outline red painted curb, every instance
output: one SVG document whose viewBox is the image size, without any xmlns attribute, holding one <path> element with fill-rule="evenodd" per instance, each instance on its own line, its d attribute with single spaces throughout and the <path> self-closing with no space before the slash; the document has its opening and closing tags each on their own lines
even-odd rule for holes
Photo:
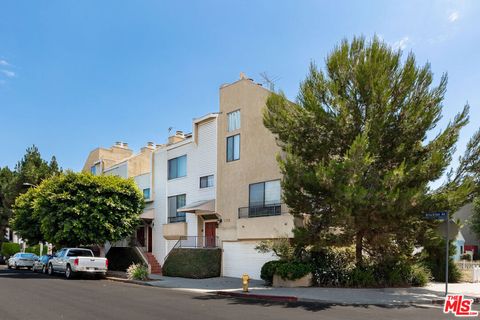
<svg viewBox="0 0 480 320">
<path fill-rule="evenodd" d="M 234 297 L 244 298 L 249 299 L 265 300 L 279 302 L 297 302 L 299 298 L 292 296 L 287 296 L 265 295 L 256 294 L 244 293 L 234 292 L 220 291 L 215 292 L 219 295 Z"/>
</svg>

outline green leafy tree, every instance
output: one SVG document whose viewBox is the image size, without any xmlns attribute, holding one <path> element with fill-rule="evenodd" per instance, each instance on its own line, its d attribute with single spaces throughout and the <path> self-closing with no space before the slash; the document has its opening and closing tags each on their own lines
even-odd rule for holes
<svg viewBox="0 0 480 320">
<path fill-rule="evenodd" d="M 296 103 L 289 102 L 282 93 L 269 96 L 264 114 L 264 124 L 276 136 L 283 151 L 278 160 L 283 177 L 282 183 L 284 200 L 294 215 L 308 214 L 307 225 L 294 230 L 297 245 L 319 247 L 337 245 L 355 245 L 356 266 L 362 266 L 366 255 L 377 263 L 409 257 L 420 229 L 425 223 L 421 220 L 423 213 L 436 207 L 428 184 L 440 178 L 450 163 L 460 130 L 468 121 L 468 105 L 445 128 L 432 137 L 432 131 L 440 120 L 447 83 L 447 76 L 443 74 L 437 86 L 433 85 L 433 76 L 429 64 L 419 67 L 412 52 L 402 59 L 402 52 L 394 50 L 376 37 L 368 43 L 364 38 L 355 38 L 350 42 L 344 41 L 327 57 L 324 71 L 312 64 L 307 78 L 302 82 Z"/>
<path fill-rule="evenodd" d="M 27 191 L 31 186 L 38 185 L 44 179 L 61 172 L 61 168 L 59 167 L 55 157 L 49 162 L 43 159 L 37 147 L 34 145 L 27 149 L 25 155 L 16 165 L 14 170 L 12 171 L 6 167 L 0 170 L 0 235 L 4 235 L 5 229 L 8 225 L 8 221 L 12 214 L 12 207 L 17 197 Z M 0 239 L 2 242 L 3 236 Z"/>
<path fill-rule="evenodd" d="M 15 216 L 12 223 L 28 239 L 30 233 L 36 238 L 34 242 L 41 238 L 58 246 L 102 245 L 107 241 L 118 241 L 132 234 L 139 222 L 139 216 L 144 206 L 143 196 L 133 180 L 114 176 L 96 176 L 89 174 L 68 172 L 65 174 L 57 175 L 43 181 L 35 190 L 19 198 L 16 203 Z M 36 220 L 39 230 L 31 226 L 31 219 Z M 31 218 L 27 217 L 29 213 Z"/>
<path fill-rule="evenodd" d="M 34 202 L 38 192 L 36 188 L 30 188 L 28 191 L 18 196 L 13 207 L 14 213 L 14 217 L 11 221 L 11 226 L 21 238 L 26 240 L 29 245 L 34 245 L 40 242 L 46 242 L 40 229 L 40 222 L 37 214 L 34 209 Z"/>
</svg>

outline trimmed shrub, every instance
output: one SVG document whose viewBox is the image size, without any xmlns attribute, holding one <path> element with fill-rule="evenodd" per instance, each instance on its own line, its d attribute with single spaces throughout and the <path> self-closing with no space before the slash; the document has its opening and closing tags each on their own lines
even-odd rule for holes
<svg viewBox="0 0 480 320">
<path fill-rule="evenodd" d="M 21 251 L 20 245 L 17 243 L 12 243 L 4 242 L 3 244 L 2 242 L 1 253 L 3 257 L 4 255 L 7 259 L 11 256 Z"/>
<path fill-rule="evenodd" d="M 363 267 L 361 268 L 356 268 L 351 271 L 348 286 L 353 287 L 377 287 L 378 283 L 375 277 L 375 273 L 373 268 L 371 267 Z"/>
<path fill-rule="evenodd" d="M 336 249 L 327 249 L 320 251 L 311 252 L 310 254 L 313 267 L 313 280 L 316 286 L 337 287 L 343 287 L 348 285 L 351 271 L 354 267 L 355 253 L 351 248 L 338 248 Z"/>
<path fill-rule="evenodd" d="M 274 260 L 272 261 L 267 262 L 262 266 L 261 270 L 261 274 L 260 276 L 262 280 L 264 280 L 267 285 L 271 285 L 273 282 L 273 277 L 275 273 L 277 266 L 284 262 L 278 260 Z"/>
<path fill-rule="evenodd" d="M 312 268 L 311 264 L 302 262 L 294 261 L 286 261 L 277 265 L 275 270 L 275 274 L 279 276 L 285 280 L 295 280 L 299 279 L 312 272 Z"/>
<path fill-rule="evenodd" d="M 140 264 L 145 263 L 141 257 L 140 258 L 134 248 L 126 247 L 111 247 L 106 256 L 109 262 L 109 270 L 118 271 L 125 271 L 133 264 Z"/>
<path fill-rule="evenodd" d="M 126 271 L 128 279 L 133 280 L 148 280 L 148 274 L 149 276 L 148 268 L 146 265 L 142 264 L 131 264 Z"/>
<path fill-rule="evenodd" d="M 221 268 L 221 249 L 204 249 L 196 248 L 198 249 L 176 248 L 170 252 L 162 268 L 163 275 L 167 276 L 191 278 L 208 278 L 220 276 Z"/>
</svg>

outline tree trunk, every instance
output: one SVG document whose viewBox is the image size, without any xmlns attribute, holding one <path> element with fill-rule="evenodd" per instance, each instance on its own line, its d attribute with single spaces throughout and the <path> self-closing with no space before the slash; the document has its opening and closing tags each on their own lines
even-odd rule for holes
<svg viewBox="0 0 480 320">
<path fill-rule="evenodd" d="M 364 232 L 362 231 L 358 231 L 356 234 L 356 242 L 355 246 L 356 250 L 356 265 L 357 267 L 361 267 L 363 264 L 363 240 Z"/>
</svg>

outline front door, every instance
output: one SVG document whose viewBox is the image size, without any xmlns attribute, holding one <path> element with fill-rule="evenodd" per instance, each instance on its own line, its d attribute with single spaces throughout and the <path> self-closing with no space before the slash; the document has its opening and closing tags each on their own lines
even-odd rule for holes
<svg viewBox="0 0 480 320">
<path fill-rule="evenodd" d="M 205 222 L 205 246 L 208 247 L 216 247 L 216 232 L 217 222 Z"/>
<path fill-rule="evenodd" d="M 149 225 L 147 230 L 148 232 L 148 246 L 147 250 L 148 252 L 152 252 L 152 229 L 150 225 Z"/>
</svg>

